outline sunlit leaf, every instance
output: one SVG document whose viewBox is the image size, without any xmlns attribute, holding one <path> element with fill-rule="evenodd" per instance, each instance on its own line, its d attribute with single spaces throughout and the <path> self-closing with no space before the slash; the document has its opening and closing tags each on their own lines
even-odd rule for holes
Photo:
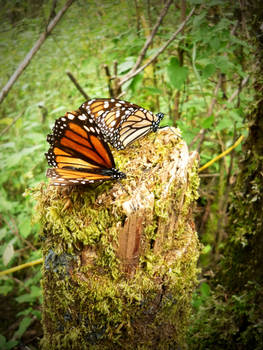
<svg viewBox="0 0 263 350">
<path fill-rule="evenodd" d="M 14 249 L 13 244 L 9 243 L 6 247 L 3 254 L 3 262 L 5 266 L 7 266 L 9 262 L 10 262 L 13 257 L 15 252 Z"/>
</svg>

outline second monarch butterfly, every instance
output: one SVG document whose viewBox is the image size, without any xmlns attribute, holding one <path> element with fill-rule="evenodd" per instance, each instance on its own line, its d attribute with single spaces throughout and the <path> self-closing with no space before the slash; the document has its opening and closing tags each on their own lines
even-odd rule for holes
<svg viewBox="0 0 263 350">
<path fill-rule="evenodd" d="M 159 125 L 164 116 L 163 112 L 155 115 L 151 112 L 135 104 L 122 100 L 110 98 L 95 98 L 90 100 L 89 100 L 82 104 L 79 109 L 83 113 L 87 113 L 87 115 L 91 116 L 100 129 L 105 141 L 109 143 L 118 150 L 123 149 L 133 142 L 141 138 L 152 131 L 156 132 L 159 127 Z"/>
<path fill-rule="evenodd" d="M 82 185 L 109 180 L 116 180 L 126 178 L 125 174 L 116 169 L 114 159 L 109 147 L 102 137 L 100 129 L 96 126 L 93 120 L 77 111 L 77 112 L 66 113 L 66 115 L 56 120 L 55 125 L 53 129 L 53 133 L 47 136 L 47 140 L 50 144 L 50 150 L 45 154 L 49 165 L 53 167 L 47 170 L 47 177 L 51 178 L 51 183 L 58 186 L 75 185 Z"/>
</svg>

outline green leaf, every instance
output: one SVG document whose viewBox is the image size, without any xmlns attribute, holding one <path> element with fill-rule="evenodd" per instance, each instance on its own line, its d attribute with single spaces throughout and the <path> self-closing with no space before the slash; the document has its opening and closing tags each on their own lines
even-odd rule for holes
<svg viewBox="0 0 263 350">
<path fill-rule="evenodd" d="M 232 125 L 234 124 L 229 122 L 229 118 L 225 117 L 225 118 L 222 117 L 217 124 L 214 130 L 217 131 L 221 131 L 225 129 L 230 129 Z"/>
<path fill-rule="evenodd" d="M 31 219 L 27 215 L 23 213 L 18 216 L 19 222 L 18 226 L 19 228 L 19 232 L 23 238 L 27 238 L 31 232 L 32 227 L 31 224 Z"/>
<path fill-rule="evenodd" d="M 147 86 L 143 88 L 150 93 L 152 95 L 160 95 L 162 93 L 161 89 L 154 87 Z"/>
<path fill-rule="evenodd" d="M 205 246 L 202 250 L 202 254 L 206 254 L 210 252 L 212 248 L 211 245 L 209 245 L 209 244 Z"/>
<path fill-rule="evenodd" d="M 0 349 L 4 349 L 4 347 L 6 344 L 6 338 L 2 335 L 0 333 Z"/>
<path fill-rule="evenodd" d="M 5 118 L 0 119 L 0 124 L 9 125 L 13 122 L 13 119 L 9 117 L 5 117 Z"/>
<path fill-rule="evenodd" d="M 34 146 L 26 148 L 25 148 L 21 151 L 13 154 L 9 157 L 7 163 L 8 167 L 18 166 L 17 165 L 20 161 L 21 163 L 22 158 L 26 156 L 34 154 L 34 155 L 38 155 L 37 149 L 38 150 L 43 146 L 39 145 L 34 145 Z"/>
<path fill-rule="evenodd" d="M 234 66 L 232 62 L 225 56 L 218 56 L 216 59 L 216 63 L 215 63 L 217 67 L 222 71 L 220 72 L 227 74 L 228 72 L 230 73 L 234 68 Z"/>
<path fill-rule="evenodd" d="M 186 80 L 188 75 L 188 68 L 183 66 L 180 66 L 178 59 L 176 57 L 172 57 L 167 67 L 167 72 L 170 83 L 171 84 L 173 88 L 175 88 L 179 90 Z"/>
<path fill-rule="evenodd" d="M 6 347 L 7 350 L 14 348 L 18 343 L 18 341 L 12 340 L 11 340 L 7 342 Z"/>
<path fill-rule="evenodd" d="M 41 296 L 42 294 L 42 290 L 41 288 L 36 286 L 32 286 L 31 289 L 31 293 L 32 297 L 37 298 Z"/>
<path fill-rule="evenodd" d="M 6 247 L 3 253 L 3 262 L 5 266 L 7 266 L 9 262 L 10 262 L 13 257 L 15 252 L 14 249 L 13 244 L 11 243 L 9 243 Z"/>
<path fill-rule="evenodd" d="M 18 344 L 18 342 L 13 340 L 7 341 L 6 342 L 6 338 L 2 335 L 0 333 L 0 349 L 3 350 L 7 350 L 11 349 Z"/>
<path fill-rule="evenodd" d="M 127 57 L 124 62 L 119 65 L 118 68 L 118 73 L 121 74 L 126 72 L 132 68 L 134 64 L 135 60 L 135 58 L 133 57 Z"/>
<path fill-rule="evenodd" d="M 216 69 L 216 66 L 215 65 L 210 63 L 211 64 L 207 64 L 204 68 L 202 72 L 202 76 L 205 80 L 206 79 L 215 73 Z"/>
<path fill-rule="evenodd" d="M 32 292 L 21 295 L 14 299 L 19 303 L 22 303 L 27 302 L 31 303 L 38 299 L 42 296 L 42 292 L 40 287 L 34 286 L 31 287 L 31 291 Z"/>
<path fill-rule="evenodd" d="M 129 86 L 129 88 L 134 94 L 137 89 L 138 91 L 138 89 L 141 84 L 143 78 L 143 74 L 139 74 L 135 76 L 132 80 Z"/>
<path fill-rule="evenodd" d="M 9 292 L 13 290 L 13 286 L 11 285 L 10 285 L 4 284 L 6 285 L 2 285 L 0 289 L 0 295 L 4 295 L 4 296 L 8 295 Z M 0 348 L 1 350 L 1 346 Z"/>
<path fill-rule="evenodd" d="M 33 320 L 29 317 L 24 317 L 20 323 L 19 325 L 19 329 L 15 332 L 14 337 L 17 338 L 21 338 L 22 336 L 30 325 L 32 321 Z"/>
<path fill-rule="evenodd" d="M 211 291 L 210 286 L 206 283 L 202 283 L 200 287 L 201 295 L 204 297 L 208 297 L 210 294 L 210 289 Z"/>
<path fill-rule="evenodd" d="M 57 114 L 62 111 L 64 113 L 66 109 L 66 107 L 65 106 L 61 106 L 55 109 L 50 112 L 50 115 Z"/>
<path fill-rule="evenodd" d="M 29 294 L 25 294 L 21 295 L 15 298 L 15 299 L 18 303 L 31 302 L 35 299 Z"/>
<path fill-rule="evenodd" d="M 214 116 L 212 115 L 208 117 L 201 123 L 202 128 L 206 129 L 211 127 L 213 125 L 214 121 Z"/>
<path fill-rule="evenodd" d="M 25 316 L 29 315 L 32 311 L 33 310 L 32 307 L 30 307 L 26 309 L 17 313 L 16 315 L 17 317 L 21 316 Z"/>
<path fill-rule="evenodd" d="M 200 296 L 194 295 L 192 302 L 193 307 L 198 310 L 202 303 L 202 300 Z"/>
</svg>

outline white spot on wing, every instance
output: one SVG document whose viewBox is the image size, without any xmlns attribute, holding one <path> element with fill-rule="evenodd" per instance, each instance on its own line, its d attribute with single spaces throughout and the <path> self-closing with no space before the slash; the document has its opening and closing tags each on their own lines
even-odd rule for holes
<svg viewBox="0 0 263 350">
<path fill-rule="evenodd" d="M 72 120 L 76 117 L 72 114 L 68 113 L 68 117 L 71 121 Z"/>
<path fill-rule="evenodd" d="M 79 115 L 78 118 L 78 119 L 83 121 L 87 119 L 87 116 L 82 114 L 83 115 Z"/>
</svg>

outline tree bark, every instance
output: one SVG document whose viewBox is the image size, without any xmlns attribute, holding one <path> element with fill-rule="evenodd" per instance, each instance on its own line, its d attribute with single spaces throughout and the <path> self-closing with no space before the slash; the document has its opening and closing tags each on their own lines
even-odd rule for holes
<svg viewBox="0 0 263 350">
<path fill-rule="evenodd" d="M 197 197 L 198 179 L 196 170 L 198 153 L 189 154 L 186 144 L 177 138 L 168 127 L 144 138 L 124 151 L 113 153 L 119 168 L 127 173 L 127 179 L 122 181 L 122 186 L 118 183 L 106 183 L 95 188 L 75 188 L 70 192 L 66 189 L 42 185 L 37 195 L 38 201 L 37 211 L 41 219 L 43 230 L 43 252 L 45 259 L 42 284 L 44 297 L 43 310 L 44 337 L 42 341 L 42 349 L 169 349 L 178 344 L 184 349 L 184 338 L 190 316 L 192 293 L 196 285 L 197 261 L 199 254 L 199 246 L 192 215 L 192 210 Z"/>
<path fill-rule="evenodd" d="M 263 271 L 262 267 L 263 245 L 263 223 L 262 219 L 263 209 L 263 144 L 262 140 L 263 128 L 263 95 L 262 91 L 263 67 L 263 52 L 262 29 L 263 8 L 261 1 L 247 2 L 241 1 L 241 18 L 248 21 L 252 42 L 255 52 L 252 61 L 254 73 L 250 75 L 254 82 L 255 95 L 252 104 L 248 107 L 251 111 L 247 118 L 249 127 L 249 134 L 243 146 L 243 158 L 239 165 L 239 172 L 232 193 L 232 198 L 228 204 L 228 223 L 225 230 L 229 237 L 225 240 L 220 264 L 213 283 L 213 290 L 193 319 L 192 328 L 189 338 L 190 349 L 225 349 L 238 350 L 242 349 L 253 350 L 263 348 L 263 326 L 262 322 L 263 306 Z"/>
<path fill-rule="evenodd" d="M 253 18 L 251 30 L 251 35 L 258 40 L 253 42 L 255 51 L 254 68 L 254 78 L 255 99 L 253 102 L 254 110 L 247 116 L 249 127 L 249 134 L 243 148 L 244 156 L 240 165 L 240 172 L 238 175 L 234 190 L 232 203 L 230 203 L 229 220 L 227 231 L 229 235 L 229 239 L 226 246 L 223 274 L 224 283 L 232 290 L 242 290 L 248 279 L 261 284 L 263 280 L 262 258 L 263 254 L 263 238 L 262 234 L 263 228 L 262 214 L 263 202 L 263 165 L 262 161 L 263 155 L 263 144 L 262 140 L 263 128 L 263 95 L 262 90 L 263 68 L 262 59 L 263 61 L 262 24 L 263 11 L 261 1 L 255 1 L 253 5 L 248 5 L 244 7 L 245 15 L 248 19 Z M 235 280 L 230 276 L 235 274 Z M 231 270 L 231 274 L 227 273 Z"/>
</svg>

